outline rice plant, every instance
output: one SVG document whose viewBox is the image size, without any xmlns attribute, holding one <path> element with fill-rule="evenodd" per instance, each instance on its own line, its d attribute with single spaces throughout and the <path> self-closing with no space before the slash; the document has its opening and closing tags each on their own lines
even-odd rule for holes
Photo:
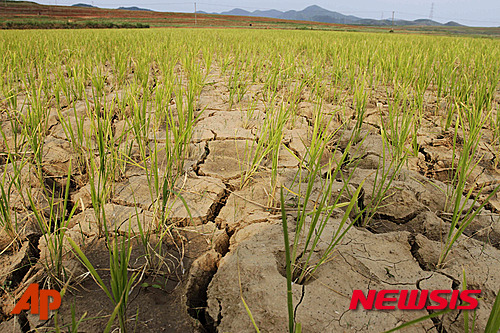
<svg viewBox="0 0 500 333">
<path fill-rule="evenodd" d="M 307 154 L 302 161 L 302 165 L 289 192 L 293 194 L 298 198 L 295 228 L 290 258 L 292 270 L 292 281 L 296 283 L 303 283 L 312 277 L 316 270 L 331 257 L 336 247 L 340 243 L 347 232 L 353 226 L 357 219 L 350 220 L 349 216 L 353 208 L 357 205 L 358 199 L 363 183 L 359 185 L 350 198 L 348 202 L 341 202 L 342 196 L 348 193 L 349 182 L 343 182 L 341 188 L 334 192 L 334 185 L 350 149 L 345 149 L 339 162 L 329 159 L 326 163 L 327 170 L 326 175 L 322 178 L 322 171 L 325 167 L 322 156 L 327 153 L 328 146 L 334 134 L 327 132 L 328 124 L 324 125 L 322 115 L 319 111 L 316 115 L 315 124 Z M 332 237 L 325 242 L 329 243 L 318 260 L 313 257 L 316 247 L 322 242 L 324 229 L 331 223 L 330 219 L 336 210 L 345 207 L 342 218 L 335 230 Z M 317 196 L 312 195 L 316 184 L 320 186 Z M 287 225 L 286 217 L 282 222 Z M 284 247 L 290 246 L 287 242 Z M 302 184 L 306 184 L 304 190 Z"/>
<path fill-rule="evenodd" d="M 478 200 L 479 195 L 473 196 L 474 186 L 467 188 L 467 182 L 471 173 L 477 166 L 479 162 L 477 158 L 478 147 L 483 126 L 487 118 L 482 115 L 481 111 L 474 108 L 469 108 L 463 107 L 457 115 L 453 140 L 452 178 L 450 184 L 451 193 L 448 193 L 449 200 L 446 209 L 451 212 L 450 225 L 449 231 L 444 242 L 438 262 L 438 267 L 444 265 L 447 257 L 452 249 L 453 245 L 489 201 L 500 189 L 500 185 L 496 186 L 481 203 Z M 459 125 L 464 130 L 463 145 L 460 153 L 458 150 L 457 138 Z M 483 188 L 479 188 L 480 195 Z M 472 199 L 472 203 L 468 202 Z"/>
<path fill-rule="evenodd" d="M 109 242 L 109 250 L 110 290 L 107 286 L 91 263 L 77 244 L 70 238 L 67 238 L 77 256 L 83 264 L 89 271 L 93 278 L 106 295 L 112 302 L 115 306 L 111 316 L 105 328 L 104 332 L 110 332 L 115 318 L 118 317 L 119 324 L 121 332 L 127 332 L 127 307 L 130 295 L 133 289 L 137 284 L 136 280 L 139 278 L 139 272 L 134 272 L 129 275 L 129 266 L 132 250 L 131 237 L 124 237 L 119 244 L 115 238 L 107 238 Z"/>
</svg>

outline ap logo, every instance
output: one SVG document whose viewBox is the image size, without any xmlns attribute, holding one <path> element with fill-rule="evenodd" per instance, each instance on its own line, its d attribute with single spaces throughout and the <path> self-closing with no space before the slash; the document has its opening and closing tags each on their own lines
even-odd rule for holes
<svg viewBox="0 0 500 333">
<path fill-rule="evenodd" d="M 39 314 L 40 320 L 48 320 L 48 310 L 56 310 L 60 307 L 61 303 L 61 298 L 60 293 L 56 290 L 50 290 L 52 289 L 44 290 L 45 289 L 39 290 L 39 284 L 34 283 L 29 286 L 11 313 L 12 314 L 19 314 L 23 310 L 27 310 L 31 309 L 31 314 Z M 52 299 L 49 302 L 49 296 Z M 27 301 L 32 300 L 29 302 Z"/>
</svg>

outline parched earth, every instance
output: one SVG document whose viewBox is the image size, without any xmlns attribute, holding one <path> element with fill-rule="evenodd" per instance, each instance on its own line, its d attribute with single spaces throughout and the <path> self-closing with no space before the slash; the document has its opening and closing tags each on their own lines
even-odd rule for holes
<svg viewBox="0 0 500 333">
<path fill-rule="evenodd" d="M 255 112 L 248 114 L 244 103 L 258 94 L 259 88 L 250 89 L 241 103 L 229 108 L 227 88 L 213 75 L 213 83 L 204 87 L 198 102 L 201 115 L 194 129 L 184 175 L 179 179 L 177 187 L 190 209 L 180 200 L 173 203 L 168 220 L 177 227 L 170 236 L 159 241 L 154 234 L 150 240 L 151 244 L 163 243 L 162 263 L 157 271 L 144 273 L 142 282 L 133 289 L 128 307 L 129 329 L 147 332 L 251 332 L 255 330 L 244 302 L 248 305 L 256 324 L 262 332 L 286 332 L 288 327 L 284 249 L 281 213 L 277 207 L 278 195 L 271 193 L 270 161 L 263 161 L 261 170 L 241 188 L 243 158 L 258 140 L 259 129 L 265 116 L 265 105 L 259 101 Z M 494 300 L 500 288 L 500 199 L 495 195 L 455 244 L 444 266 L 436 266 L 450 223 L 450 216 L 445 211 L 448 173 L 453 157 L 450 151 L 452 135 L 440 127 L 441 110 L 430 94 L 426 99 L 427 107 L 437 112 L 423 118 L 419 134 L 420 152 L 409 159 L 395 179 L 388 196 L 367 228 L 353 227 L 338 246 L 332 258 L 320 267 L 307 283 L 293 285 L 296 322 L 301 323 L 304 332 L 380 332 L 429 314 L 427 310 L 412 311 L 348 310 L 353 290 L 412 289 L 443 290 L 482 289 L 475 325 L 477 332 L 484 330 Z M 40 322 L 36 316 L 26 313 L 13 317 L 9 313 L 30 282 L 46 281 L 44 267 L 48 257 L 47 238 L 41 234 L 22 194 L 12 191 L 10 206 L 22 227 L 20 246 L 14 247 L 4 233 L 0 239 L 1 332 L 47 331 L 56 324 L 54 315 L 48 322 Z M 153 229 L 155 218 L 146 173 L 134 164 L 129 164 L 124 173 L 115 183 L 110 201 L 104 207 L 108 222 L 118 237 L 139 234 L 139 225 Z M 86 315 L 78 332 L 101 332 L 114 306 L 69 251 L 63 264 L 75 279 L 65 296 L 58 317 L 59 323 L 70 324 L 73 310 L 76 318 Z M 354 188 L 362 183 L 365 195 L 357 201 L 360 208 L 369 200 L 383 153 L 379 113 L 387 110 L 386 96 L 381 91 L 369 101 L 366 120 L 361 129 L 362 140 L 354 143 L 348 158 L 359 161 L 357 168 L 344 170 Z M 66 235 L 78 242 L 105 281 L 109 280 L 108 250 L 99 235 L 90 197 L 90 185 L 83 169 L 71 181 L 70 203 L 77 207 Z M 278 169 L 279 183 L 289 186 L 298 170 L 300 160 L 306 156 L 315 106 L 304 96 L 299 104 L 294 128 L 285 128 Z M 43 160 L 45 181 L 51 188 L 62 189 L 66 183 L 70 157 L 75 155 L 55 112 L 52 108 L 48 135 L 45 140 Z M 483 157 L 469 180 L 469 186 L 484 187 L 482 198 L 499 183 L 500 177 L 489 145 L 482 140 L 479 152 Z M 417 323 L 405 330 L 412 332 L 463 332 L 465 315 L 458 310 Z M 335 133 L 334 139 L 341 151 L 347 147 L 355 122 L 352 118 L 355 110 L 349 109 L 342 118 L 328 124 L 335 132 L 343 119 L 347 124 Z M 319 257 L 326 248 L 344 213 L 343 209 L 337 209 L 329 221 L 314 255 Z M 32 188 L 35 200 L 45 207 L 49 201 L 34 173 L 27 171 L 22 173 L 22 182 Z M 137 236 L 134 240 L 130 270 L 139 269 L 144 265 L 144 250 Z M 117 118 L 113 123 L 114 134 L 118 135 L 127 125 Z M 297 212 L 287 209 L 292 236 Z M 2 126 L 10 141 L 14 139 L 9 123 L 3 119 Z M 86 115 L 86 105 L 82 102 L 76 102 L 76 114 Z M 159 146 L 166 144 L 164 132 L 154 136 Z M 331 114 L 336 105 L 324 103 L 323 112 Z M 64 112 L 69 117 L 75 113 L 69 105 Z M 2 159 L 2 171 L 13 167 Z M 293 206 L 291 195 L 287 200 Z"/>
</svg>

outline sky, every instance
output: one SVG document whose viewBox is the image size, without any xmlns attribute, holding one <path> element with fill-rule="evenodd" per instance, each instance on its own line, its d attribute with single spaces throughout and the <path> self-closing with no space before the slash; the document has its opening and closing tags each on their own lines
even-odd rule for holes
<svg viewBox="0 0 500 333">
<path fill-rule="evenodd" d="M 342 0 L 338 1 L 316 0 L 287 0 L 275 0 L 271 2 L 264 0 L 251 1 L 245 0 L 234 1 L 230 0 L 198 0 L 197 5 L 197 11 L 216 12 L 228 11 L 234 8 L 240 8 L 250 11 L 275 9 L 283 11 L 290 10 L 301 10 L 310 5 L 317 5 L 329 10 L 361 17 L 378 19 L 391 17 L 394 10 L 396 19 L 407 19 L 412 20 L 422 18 L 430 18 L 432 13 L 432 18 L 439 22 L 445 23 L 452 20 L 470 26 L 500 26 L 500 0 Z M 172 0 L 161 1 L 156 0 L 50 0 L 48 1 L 35 1 L 42 4 L 48 4 L 69 5 L 77 3 L 86 3 L 105 8 L 116 8 L 122 6 L 136 6 L 160 11 L 179 12 L 194 12 L 194 1 Z"/>
</svg>

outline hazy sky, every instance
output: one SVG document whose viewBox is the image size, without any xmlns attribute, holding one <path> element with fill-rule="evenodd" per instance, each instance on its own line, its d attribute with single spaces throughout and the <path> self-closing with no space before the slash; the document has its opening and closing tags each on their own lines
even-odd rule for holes
<svg viewBox="0 0 500 333">
<path fill-rule="evenodd" d="M 310 5 L 315 4 L 327 9 L 345 14 L 350 14 L 365 18 L 390 18 L 394 10 L 396 19 L 405 19 L 430 18 L 432 6 L 433 19 L 444 23 L 451 20 L 471 26 L 500 26 L 500 0 L 343 0 L 339 1 L 313 0 L 292 0 L 286 1 L 282 0 L 272 1 L 260 0 L 254 1 L 242 0 L 238 1 L 226 0 L 199 0 L 197 4 L 197 10 L 209 12 L 216 12 L 227 11 L 233 8 L 240 8 L 252 11 L 257 9 L 300 10 Z M 50 4 L 69 5 L 81 2 L 105 8 L 115 8 L 121 6 L 138 6 L 159 11 L 190 12 L 194 11 L 194 1 L 168 0 L 163 2 L 158 0 L 148 0 L 144 1 L 136 0 L 51 0 L 47 1 L 35 1 L 44 4 Z"/>
</svg>

